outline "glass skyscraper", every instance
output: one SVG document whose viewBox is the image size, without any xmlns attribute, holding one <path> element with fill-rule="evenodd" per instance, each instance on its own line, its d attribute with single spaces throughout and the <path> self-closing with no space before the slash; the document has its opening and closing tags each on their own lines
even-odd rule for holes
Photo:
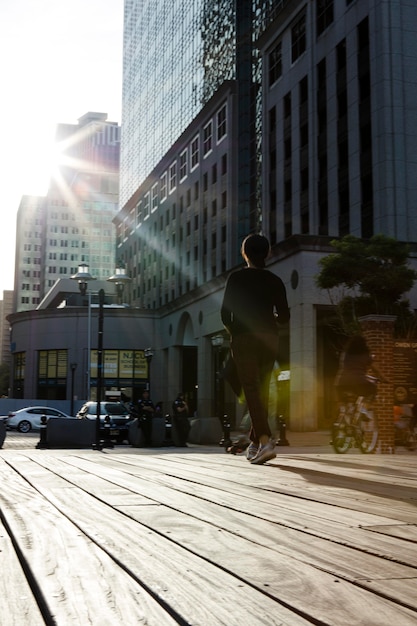
<svg viewBox="0 0 417 626">
<path fill-rule="evenodd" d="M 122 123 L 123 133 L 121 155 L 121 207 L 126 202 L 201 108 L 204 78 L 201 27 L 201 16 L 202 2 L 198 0 L 162 0 L 157 2 L 142 0 L 125 0 L 123 73 L 123 100 Z"/>
<path fill-rule="evenodd" d="M 253 3 L 248 0 L 161 0 L 157 2 L 144 0 L 125 0 L 123 98 L 120 185 L 120 204 L 122 208 L 225 80 L 237 80 L 239 87 L 239 103 L 237 139 L 239 146 L 239 163 L 238 184 L 239 206 L 238 210 L 242 233 L 248 231 L 255 218 L 255 170 L 253 106 L 255 94 L 253 74 Z"/>
</svg>

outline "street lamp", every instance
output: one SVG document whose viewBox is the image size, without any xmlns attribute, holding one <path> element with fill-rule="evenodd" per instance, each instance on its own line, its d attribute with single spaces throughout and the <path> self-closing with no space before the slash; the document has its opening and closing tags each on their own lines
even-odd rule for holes
<svg viewBox="0 0 417 626">
<path fill-rule="evenodd" d="M 70 415 L 74 417 L 74 385 L 75 371 L 77 367 L 77 363 L 73 362 L 70 364 L 71 372 L 71 404 Z"/>
<path fill-rule="evenodd" d="M 129 283 L 131 279 L 127 274 L 124 264 L 120 263 L 115 269 L 115 272 L 113 276 L 110 277 L 106 280 L 115 284 L 117 296 L 118 304 L 122 304 L 122 298 L 125 285 Z"/>
<path fill-rule="evenodd" d="M 104 306 L 105 292 L 101 288 L 98 293 L 99 304 L 98 327 L 97 356 L 97 377 L 96 400 L 97 405 L 96 422 L 96 443 L 95 448 L 101 450 L 102 448 L 100 437 L 100 405 L 102 393 L 103 373 L 103 334 Z M 87 282 L 95 279 L 89 272 L 87 263 L 83 263 L 79 265 L 77 273 L 70 278 L 78 281 L 80 293 L 85 297 L 87 290 Z M 87 357 L 88 361 L 87 371 L 88 379 L 88 397 L 90 397 L 91 363 L 91 290 L 88 293 L 88 335 L 87 339 L 88 347 L 88 353 Z M 114 276 L 109 278 L 108 281 L 116 283 L 118 298 L 122 296 L 124 285 L 131 280 L 125 273 L 124 268 L 116 268 L 116 272 Z"/>
<path fill-rule="evenodd" d="M 88 293 L 88 310 L 87 333 L 87 399 L 90 399 L 90 390 L 91 368 L 91 290 Z M 85 296 L 87 292 L 87 286 L 88 282 L 94 280 L 94 278 L 89 272 L 89 266 L 85 263 L 79 264 L 77 273 L 70 278 L 78 281 L 79 289 L 82 296 Z"/>
<path fill-rule="evenodd" d="M 150 394 L 150 366 L 152 359 L 154 355 L 154 351 L 151 347 L 147 347 L 149 348 L 144 349 L 144 355 L 147 362 L 148 378 L 148 390 Z"/>
<path fill-rule="evenodd" d="M 85 263 L 79 264 L 77 273 L 70 277 L 73 280 L 77 280 L 78 282 L 80 292 L 82 296 L 86 295 L 88 281 L 94 280 L 94 278 L 89 272 L 89 265 Z"/>
</svg>

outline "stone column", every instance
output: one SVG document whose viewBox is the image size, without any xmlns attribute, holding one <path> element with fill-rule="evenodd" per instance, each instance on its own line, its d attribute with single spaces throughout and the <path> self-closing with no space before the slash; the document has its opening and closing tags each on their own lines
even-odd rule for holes
<svg viewBox="0 0 417 626">
<path fill-rule="evenodd" d="M 374 408 L 378 419 L 379 433 L 379 440 L 377 453 L 384 454 L 391 454 L 395 452 L 395 437 L 393 415 L 393 350 L 394 342 L 393 338 L 394 332 L 395 316 L 381 315 L 369 315 L 359 319 L 363 334 L 372 354 L 374 355 L 375 364 L 389 382 L 387 383 L 380 382 L 378 385 L 378 392 Z"/>
<path fill-rule="evenodd" d="M 291 430 L 305 432 L 317 430 L 318 419 L 317 414 L 317 407 L 316 344 L 316 315 L 315 308 L 311 305 L 301 303 L 291 308 L 290 331 L 290 417 L 289 424 Z"/>
</svg>

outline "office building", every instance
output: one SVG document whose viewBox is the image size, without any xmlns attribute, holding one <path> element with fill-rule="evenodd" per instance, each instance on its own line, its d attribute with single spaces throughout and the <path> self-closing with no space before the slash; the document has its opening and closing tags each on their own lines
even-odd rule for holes
<svg viewBox="0 0 417 626">
<path fill-rule="evenodd" d="M 6 317 L 13 312 L 13 291 L 9 290 L 3 290 L 3 298 L 0 302 L 0 364 L 11 366 L 10 340 L 10 325 Z"/>
<path fill-rule="evenodd" d="M 66 278 L 76 273 L 79 263 L 84 262 L 89 265 L 91 274 L 101 278 L 109 277 L 115 268 L 115 233 L 112 220 L 118 209 L 118 178 L 120 139 L 120 127 L 117 123 L 108 121 L 105 113 L 90 112 L 79 118 L 78 124 L 58 124 L 56 140 L 60 153 L 60 162 L 57 171 L 51 179 L 47 196 L 23 196 L 17 215 L 14 311 L 34 309 L 58 278 Z"/>
<path fill-rule="evenodd" d="M 252 2 L 245 0 L 202 1 L 198 0 L 164 0 L 157 2 L 138 0 L 126 0 L 124 26 L 122 138 L 120 176 L 120 207 L 124 206 L 219 88 L 225 80 L 237 80 L 239 95 L 237 101 L 235 141 L 239 143 L 236 187 L 238 196 L 235 218 L 238 225 L 238 236 L 242 239 L 247 231 L 256 227 L 259 216 L 259 203 L 256 196 L 256 153 L 254 109 L 257 89 L 252 61 Z"/>
<path fill-rule="evenodd" d="M 144 90 L 156 94 L 169 70 L 161 54 L 158 72 L 143 74 L 134 60 L 131 35 L 125 41 L 123 118 L 131 124 L 122 142 L 121 211 L 117 217 L 119 251 L 133 274 L 131 301 L 155 308 L 171 330 L 172 340 L 159 328 L 161 348 L 167 355 L 181 347 L 179 321 L 193 332 L 185 332 L 196 353 L 199 400 L 206 411 L 209 390 L 202 391 L 207 370 L 203 363 L 211 359 L 209 338 L 222 331 L 218 318 L 214 326 L 203 324 L 208 299 L 201 298 L 201 318 L 189 319 L 181 301 L 192 296 L 200 298 L 206 282 L 209 297 L 220 299 L 226 273 L 237 265 L 242 231 L 236 228 L 243 205 L 238 193 L 245 181 L 236 162 L 247 150 L 253 167 L 247 180 L 250 211 L 247 232 L 260 228 L 272 239 L 274 257 L 270 265 L 286 282 L 292 312 L 288 358 L 291 371 L 291 421 L 303 430 L 316 427 L 329 405 L 332 370 L 337 357 L 325 352 L 327 296 L 314 286 L 320 258 L 331 251 L 330 238 L 350 233 L 366 238 L 379 231 L 402 240 L 417 241 L 413 203 L 416 133 L 414 97 L 417 83 L 412 71 L 417 54 L 414 38 L 413 6 L 409 2 L 345 1 L 288 2 L 249 2 L 238 16 L 246 16 L 246 40 L 237 26 L 244 24 L 232 10 L 222 22 L 217 20 L 216 6 L 225 17 L 225 3 L 198 3 L 201 11 L 198 26 L 208 67 L 215 67 L 231 85 L 226 107 L 228 136 L 221 148 L 213 146 L 212 160 L 223 158 L 219 151 L 225 150 L 230 176 L 224 188 L 232 202 L 222 209 L 221 190 L 214 192 L 217 208 L 212 212 L 214 196 L 200 199 L 200 207 L 187 199 L 193 195 L 190 175 L 179 185 L 175 177 L 192 153 L 193 134 L 204 141 L 205 125 L 220 102 L 220 79 L 211 92 L 208 72 L 194 73 L 191 81 L 184 73 L 178 87 L 184 91 L 198 85 L 202 112 L 190 106 L 186 130 L 174 132 L 147 165 L 130 169 L 131 180 L 126 173 L 135 161 L 133 137 L 142 131 L 131 106 Z M 247 142 L 238 142 L 244 128 L 238 108 L 230 108 L 234 92 L 240 104 L 245 76 L 253 82 Z M 242 63 L 229 75 L 224 64 L 214 62 L 220 45 L 228 41 L 242 46 Z M 168 51 L 173 40 L 182 49 L 181 31 L 165 24 L 163 43 Z M 201 160 L 199 188 L 213 194 L 207 165 Z M 125 24 L 142 41 L 146 30 L 144 15 L 139 30 L 132 19 Z M 225 216 L 223 252 L 214 236 L 216 222 L 220 225 Z M 243 72 L 243 40 L 249 47 L 247 73 Z M 162 203 L 170 170 L 176 182 Z M 165 99 L 171 115 L 176 115 L 176 100 Z M 155 106 L 155 129 L 164 127 Z M 168 208 L 177 211 L 175 220 L 167 219 Z M 224 25 L 225 38 L 219 38 L 219 23 Z M 225 250 L 233 250 L 231 263 Z M 128 13 L 135 4 L 127 1 Z M 205 221 L 205 208 L 212 221 Z M 139 147 L 146 152 L 147 140 Z M 256 147 L 263 149 L 261 161 Z M 263 200 L 258 205 L 257 192 Z"/>
</svg>

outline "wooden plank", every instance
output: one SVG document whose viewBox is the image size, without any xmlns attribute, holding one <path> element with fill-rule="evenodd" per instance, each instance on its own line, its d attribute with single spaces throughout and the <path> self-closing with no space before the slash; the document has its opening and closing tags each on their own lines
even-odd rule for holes
<svg viewBox="0 0 417 626">
<path fill-rule="evenodd" d="M 22 624 L 30 624 L 30 626 L 44 626 L 45 622 L 17 556 L 10 538 L 3 524 L 0 524 L 0 547 L 1 563 L 0 586 L 0 614 L 5 621 L 7 615 L 7 622 L 8 626 L 22 626 Z"/>
<path fill-rule="evenodd" d="M 407 493 L 405 498 L 401 498 L 397 487 L 386 488 L 378 495 L 374 494 L 374 483 L 365 484 L 356 480 L 351 476 L 344 479 L 337 476 L 333 477 L 329 474 L 325 480 L 321 475 L 304 472 L 303 465 L 296 471 L 301 475 L 291 480 L 287 480 L 287 475 L 273 475 L 273 479 L 265 471 L 272 472 L 276 470 L 275 466 L 267 467 L 262 474 L 257 467 L 255 471 L 259 474 L 253 473 L 253 468 L 241 463 L 239 469 L 239 473 L 229 471 L 226 480 L 224 472 L 212 470 L 207 474 L 207 467 L 190 467 L 188 471 L 186 467 L 175 468 L 165 460 L 157 464 L 163 472 L 174 475 L 177 468 L 182 477 L 187 475 L 190 479 L 198 479 L 208 485 L 210 480 L 213 485 L 212 478 L 216 476 L 225 481 L 224 490 L 228 489 L 236 495 L 242 491 L 242 485 L 249 484 L 262 490 L 262 501 L 275 501 L 276 494 L 292 495 L 300 500 L 311 501 L 311 507 L 315 508 L 315 502 L 319 504 L 329 504 L 335 508 L 332 515 L 338 515 L 338 509 L 343 514 L 346 524 L 360 520 L 362 514 L 380 515 L 386 503 L 386 499 L 390 497 L 390 513 L 392 521 L 401 521 L 405 523 L 412 523 L 415 519 L 415 507 L 413 503 L 414 499 L 417 495 L 417 489 Z M 122 461 L 129 464 L 134 462 L 132 457 L 127 457 Z M 373 523 L 363 521 L 363 525 Z M 145 458 L 142 463 L 147 463 Z"/>
<path fill-rule="evenodd" d="M 228 506 L 233 502 L 239 502 L 250 495 L 254 506 L 272 507 L 277 508 L 284 514 L 287 510 L 290 517 L 284 517 L 280 520 L 291 525 L 291 518 L 296 528 L 305 523 L 305 519 L 318 520 L 325 526 L 329 521 L 337 523 L 341 529 L 346 526 L 344 533 L 352 527 L 368 526 L 382 524 L 394 524 L 403 519 L 404 513 L 402 508 L 398 519 L 394 516 L 399 512 L 391 501 L 389 509 L 390 517 L 387 516 L 386 498 L 378 499 L 372 509 L 372 513 L 368 513 L 368 502 L 362 503 L 359 495 L 355 490 L 351 479 L 346 489 L 331 488 L 325 496 L 316 501 L 298 485 L 296 489 L 282 488 L 281 484 L 277 485 L 274 477 L 266 481 L 251 472 L 228 475 L 206 469 L 203 474 L 197 474 L 192 469 L 168 467 L 166 463 L 158 463 L 156 467 L 150 466 L 148 460 L 138 460 L 141 466 L 135 467 L 135 461 L 132 457 L 128 462 L 124 458 L 122 462 L 130 467 L 126 470 L 134 475 L 143 475 L 148 466 L 153 473 L 160 469 L 160 481 L 167 485 L 171 485 L 171 481 L 177 481 L 172 486 L 182 490 L 187 486 L 187 493 L 201 494 L 201 486 L 217 488 L 220 499 L 223 494 L 223 500 L 217 500 Z M 410 503 L 403 503 L 407 511 L 407 518 L 415 519 L 415 507 Z M 107 464 L 111 462 L 111 456 L 104 460 Z M 335 538 L 332 530 L 330 535 Z M 250 486 L 253 490 L 248 493 Z M 186 478 L 190 482 L 183 482 Z"/>
<path fill-rule="evenodd" d="M 412 547 L 417 543 L 417 526 L 412 524 L 397 524 L 395 525 L 383 525 L 369 526 L 363 527 L 368 531 L 382 534 L 397 538 L 402 539 L 413 544 Z"/>
<path fill-rule="evenodd" d="M 221 531 L 208 522 L 196 526 L 190 516 L 178 540 L 183 548 L 201 553 L 205 546 L 209 546 L 207 557 L 260 589 L 267 586 L 269 594 L 297 610 L 305 610 L 305 598 L 308 597 L 308 610 L 312 619 L 325 621 L 330 618 L 330 624 L 390 624 L 393 618 L 401 616 L 402 624 L 415 623 L 416 613 L 359 587 L 360 581 L 356 580 L 354 586 L 339 576 L 335 586 L 335 576 L 306 564 L 300 554 L 291 557 L 276 550 L 273 543 L 274 537 L 269 534 L 267 547 L 259 543 L 259 532 L 257 544 L 226 530 Z M 91 471 L 100 469 L 100 476 L 85 477 L 82 487 L 96 493 L 99 488 L 105 499 L 105 485 L 107 480 L 115 481 L 119 472 L 115 469 L 107 470 L 99 463 L 77 459 L 72 461 L 82 467 L 85 463 Z M 106 540 L 106 546 L 114 534 L 114 514 L 109 513 L 109 508 L 102 503 L 93 516 L 105 522 L 100 533 L 111 533 Z M 147 526 L 148 534 L 136 531 L 142 539 L 138 545 L 130 545 L 135 556 L 141 549 L 148 552 L 147 563 L 157 548 L 153 543 L 152 526 Z M 403 577 L 410 586 L 402 595 L 407 598 L 416 583 L 410 579 L 415 571 L 398 567 L 394 575 Z M 49 497 L 59 498 L 65 489 L 58 483 Z M 68 494 L 64 502 L 60 499 L 59 508 L 70 506 L 73 515 L 75 503 L 68 505 Z M 390 586 L 380 575 L 379 590 L 389 590 Z M 54 471 L 68 477 L 64 462 L 60 471 L 55 460 Z M 123 527 L 123 535 L 133 536 L 129 525 L 126 521 Z M 175 528 L 179 520 L 174 514 L 167 525 Z M 139 507 L 142 512 L 151 510 L 151 515 L 155 515 L 156 507 Z M 170 551 L 165 544 L 164 559 L 170 559 Z M 154 483 L 154 498 L 159 499 L 159 489 Z M 130 475 L 130 489 L 136 488 Z M 113 544 L 112 549 L 117 551 L 121 546 Z M 357 622 L 358 608 L 361 616 L 361 621 Z M 35 480 L 39 489 L 39 474 Z M 87 481 L 91 479 L 91 486 L 87 487 Z M 158 525 L 158 515 L 153 522 Z M 144 481 L 143 477 L 140 481 L 140 489 Z M 176 494 L 171 494 L 171 498 L 176 498 Z M 284 580 L 280 572 L 285 572 Z M 378 614 L 378 622 L 373 621 Z M 83 523 L 88 524 L 88 520 L 84 519 Z M 363 581 L 364 588 L 368 581 Z M 160 549 L 161 537 L 158 544 Z"/>
<path fill-rule="evenodd" d="M 96 624 L 112 626 L 127 623 L 165 625 L 177 623 L 140 585 L 102 550 L 90 540 L 66 517 L 61 514 L 24 479 L 0 462 L 0 478 L 2 485 L 0 492 L 0 507 L 2 516 L 6 521 L 26 565 L 36 583 L 40 601 L 44 604 L 45 623 L 71 624 Z M 3 615 L 15 614 L 15 607 L 10 605 L 10 599 L 7 595 L 0 599 Z M 26 461 L 23 465 L 28 469 L 33 465 Z M 122 601 L 119 594 L 122 588 L 123 592 Z"/>
<path fill-rule="evenodd" d="M 50 522 L 44 514 L 53 509 L 61 511 L 60 518 L 55 520 L 55 526 L 60 528 L 57 538 L 53 532 L 48 537 L 48 543 L 37 546 L 37 557 L 52 561 L 59 575 L 59 565 L 50 548 L 60 544 L 64 526 L 72 518 L 84 540 L 89 539 L 90 545 L 79 550 L 79 566 L 87 580 L 93 579 L 105 565 L 100 544 L 113 561 L 122 562 L 127 570 L 150 589 L 163 605 L 171 607 L 172 613 L 178 615 L 178 623 L 209 625 L 225 624 L 240 625 L 250 616 L 250 623 L 296 626 L 303 626 L 310 623 L 266 594 L 239 580 L 207 560 L 202 559 L 153 531 L 145 528 L 85 492 L 70 485 L 66 479 L 30 463 L 15 458 L 9 461 L 43 496 L 36 495 L 36 507 L 42 506 L 42 515 L 37 518 L 49 528 Z M 89 614 L 90 623 L 81 615 L 76 616 L 76 623 L 122 624 L 140 624 L 140 620 L 130 606 L 128 586 L 115 578 L 114 573 L 107 571 L 108 580 L 113 584 L 108 595 L 117 590 L 119 616 L 110 610 L 109 601 L 93 590 L 103 605 L 94 618 Z M 85 610 L 83 596 L 73 587 L 78 585 L 81 572 L 69 559 L 67 552 L 60 555 L 60 564 L 64 563 L 71 581 L 70 590 L 62 590 L 59 624 L 69 623 L 72 617 L 66 598 L 69 592 L 76 592 L 80 613 Z M 19 495 L 17 507 L 9 511 L 8 495 L 0 494 L 0 502 L 10 517 L 23 515 L 19 503 L 21 499 L 27 506 L 29 493 L 34 493 L 34 488 L 23 489 L 19 480 L 9 481 L 6 493 L 10 496 L 15 489 Z M 157 622 L 149 611 L 147 624 L 164 624 L 169 622 L 162 615 Z M 42 462 L 57 469 L 58 461 L 42 455 Z M 30 537 L 30 526 L 25 524 L 21 534 Z M 39 564 L 32 564 L 46 585 Z M 94 477 L 96 481 L 100 480 L 105 493 L 106 480 Z M 30 524 L 35 522 L 30 514 Z M 97 551 L 101 561 L 97 563 Z"/>
</svg>

